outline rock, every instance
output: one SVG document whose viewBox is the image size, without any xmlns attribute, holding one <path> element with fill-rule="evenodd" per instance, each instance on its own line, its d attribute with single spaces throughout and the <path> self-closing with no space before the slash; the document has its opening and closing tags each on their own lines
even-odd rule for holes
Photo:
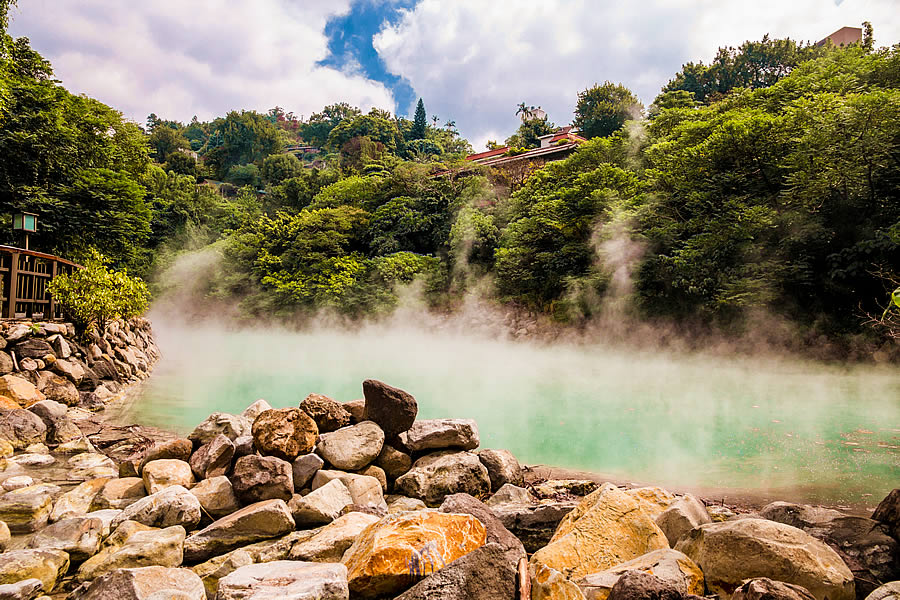
<svg viewBox="0 0 900 600">
<path fill-rule="evenodd" d="M 112 529 L 116 528 L 125 521 L 134 521 L 152 527 L 163 528 L 179 525 L 183 526 L 185 530 L 192 530 L 201 521 L 201 506 L 197 497 L 182 486 L 174 485 L 165 488 L 155 493 L 140 499 L 126 507 L 112 522 Z"/>
<path fill-rule="evenodd" d="M 252 424 L 258 416 L 260 414 L 266 410 L 270 410 L 273 408 L 265 399 L 259 399 L 245 409 L 240 415 L 246 419 Z"/>
<path fill-rule="evenodd" d="M 253 446 L 253 438 L 251 434 L 247 436 L 243 436 L 236 438 L 233 442 L 235 449 L 234 458 L 235 460 L 243 456 L 254 454 L 255 450 Z"/>
<path fill-rule="evenodd" d="M 575 582 L 588 600 L 605 600 L 610 591 L 623 574 L 630 571 L 640 571 L 650 573 L 678 591 L 680 595 L 691 594 L 701 596 L 704 592 L 704 579 L 700 568 L 684 554 L 671 549 L 664 549 L 651 552 L 603 571 L 589 574 Z"/>
<path fill-rule="evenodd" d="M 275 499 L 256 503 L 248 506 L 216 521 L 204 529 L 187 538 L 184 548 L 185 560 L 191 563 L 201 562 L 212 556 L 226 552 L 235 548 L 255 542 L 280 536 L 294 530 L 295 524 L 287 504 L 282 500 Z"/>
<path fill-rule="evenodd" d="M 75 481 L 85 481 L 98 478 L 106 477 L 113 478 L 118 476 L 118 469 L 112 459 L 102 454 L 94 453 L 81 453 L 73 456 L 67 461 L 68 468 L 67 475 L 67 479 Z"/>
<path fill-rule="evenodd" d="M 730 595 L 748 578 L 765 577 L 806 587 L 818 600 L 852 600 L 855 596 L 852 574 L 839 556 L 825 544 L 799 529 L 779 523 L 755 518 L 747 518 L 719 523 L 706 524 L 694 529 L 677 543 L 676 548 L 694 560 L 704 573 L 708 590 L 721 595 Z"/>
<path fill-rule="evenodd" d="M 490 490 L 490 481 L 487 470 L 475 455 L 467 452 L 444 451 L 424 456 L 416 461 L 412 469 L 395 481 L 395 488 L 405 495 L 421 499 L 430 505 L 437 505 L 448 495 L 456 493 L 467 493 L 476 497 L 486 495 Z"/>
<path fill-rule="evenodd" d="M 77 592 L 72 600 L 206 600 L 206 592 L 202 582 L 198 576 L 188 569 L 157 566 L 134 568 L 123 568 L 104 574 L 92 582 L 82 591 Z"/>
<path fill-rule="evenodd" d="M 889 532 L 896 540 L 900 541 L 900 488 L 896 488 L 889 493 L 879 504 L 873 514 L 872 519 L 881 523 L 888 527 Z M 0 393 L 3 393 L 1 389 Z"/>
<path fill-rule="evenodd" d="M 531 595 L 531 600 L 585 600 L 585 596 L 577 585 L 568 579 L 561 573 L 543 565 L 530 563 Z"/>
<path fill-rule="evenodd" d="M 387 477 L 394 480 L 409 471 L 412 465 L 412 460 L 409 455 L 398 450 L 387 444 L 382 447 L 381 452 L 375 461 L 375 464 L 383 469 Z"/>
<path fill-rule="evenodd" d="M 487 468 L 491 483 L 491 491 L 496 492 L 503 486 L 507 484 L 518 486 L 524 485 L 524 479 L 520 464 L 512 453 L 507 450 L 484 449 L 476 453 L 483 465 Z"/>
<path fill-rule="evenodd" d="M 404 391 L 376 380 L 365 380 L 362 385 L 365 401 L 365 412 L 366 418 L 376 423 L 383 430 L 387 437 L 393 437 L 409 430 L 415 421 L 418 410 L 416 401 L 412 395 Z"/>
<path fill-rule="evenodd" d="M 356 472 L 356 474 L 363 476 L 371 477 L 377 480 L 381 486 L 383 493 L 387 491 L 388 484 L 387 477 L 383 469 L 375 465 L 370 465 Z"/>
<path fill-rule="evenodd" d="M 342 407 L 350 414 L 351 419 L 351 423 L 359 423 L 367 420 L 365 413 L 365 399 L 359 399 L 342 403 Z"/>
<path fill-rule="evenodd" d="M 328 470 L 321 470 L 314 476 L 311 489 L 315 490 L 334 479 L 338 479 L 346 486 L 353 500 L 353 504 L 362 507 L 369 507 L 379 511 L 387 508 L 380 482 L 374 477 Z"/>
<path fill-rule="evenodd" d="M 734 518 L 738 515 L 725 506 L 719 505 L 712 505 L 706 507 L 712 522 L 722 522 Z"/>
<path fill-rule="evenodd" d="M 529 502 L 493 503 L 489 505 L 491 509 L 501 521 L 505 527 L 521 540 L 527 552 L 534 553 L 548 544 L 562 519 L 574 509 L 578 503 L 572 500 L 560 501 L 545 500 L 539 503 Z"/>
<path fill-rule="evenodd" d="M 53 371 L 66 378 L 76 385 L 80 384 L 85 375 L 85 368 L 76 360 L 71 359 L 69 360 L 59 359 L 54 362 L 51 367 Z"/>
<path fill-rule="evenodd" d="M 0 495 L 0 520 L 6 523 L 12 533 L 28 533 L 33 532 L 43 527 L 47 524 L 52 507 L 52 501 L 51 490 L 41 484 L 11 491 Z"/>
<path fill-rule="evenodd" d="M 391 514 L 402 512 L 412 512 L 426 509 L 427 507 L 423 501 L 413 498 L 409 498 L 404 496 L 385 497 L 388 505 L 388 512 Z"/>
<path fill-rule="evenodd" d="M 65 359 L 70 357 L 72 355 L 72 351 L 71 347 L 65 338 L 61 334 L 56 334 L 47 339 L 47 342 L 52 345 L 54 354 L 59 358 Z"/>
<path fill-rule="evenodd" d="M 310 453 L 315 447 L 318 431 L 314 420 L 298 408 L 288 408 L 284 409 L 273 409 L 262 412 L 253 423 L 252 432 L 255 448 L 263 454 L 274 456 L 287 461 L 292 461 L 300 455 Z"/>
<path fill-rule="evenodd" d="M 55 522 L 65 518 L 84 515 L 90 511 L 92 502 L 94 498 L 110 480 L 109 478 L 99 478 L 86 481 L 59 497 L 54 504 L 49 517 L 50 522 Z"/>
<path fill-rule="evenodd" d="M 56 421 L 67 417 L 68 408 L 65 404 L 52 400 L 43 400 L 29 406 L 28 410 L 36 415 L 49 427 Z"/>
<path fill-rule="evenodd" d="M 313 477 L 324 465 L 324 461 L 316 454 L 311 453 L 296 457 L 292 464 L 292 474 L 295 491 L 300 491 L 311 481 Z"/>
<path fill-rule="evenodd" d="M 225 475 L 229 473 L 234 452 L 234 445 L 225 435 L 219 434 L 208 443 L 200 447 L 190 458 L 190 466 L 195 476 L 199 479 L 203 479 Z"/>
<path fill-rule="evenodd" d="M 68 406 L 75 406 L 79 404 L 80 400 L 80 396 L 77 387 L 69 379 L 46 372 L 40 372 L 48 374 L 42 378 L 40 389 L 47 399 L 51 401 L 56 401 Z"/>
<path fill-rule="evenodd" d="M 117 534 L 122 528 L 134 522 L 126 521 L 107 539 L 106 544 L 100 552 L 83 563 L 75 576 L 80 581 L 90 580 L 118 569 L 152 566 L 177 567 L 181 565 L 186 534 L 184 528 L 178 525 L 163 529 L 135 528 L 128 526 L 128 534 L 122 534 L 123 539 L 118 539 Z"/>
<path fill-rule="evenodd" d="M 92 505 L 92 510 L 115 509 L 122 510 L 141 499 L 147 495 L 145 484 L 143 479 L 135 477 L 107 479 L 107 482 L 95 496 Z"/>
<path fill-rule="evenodd" d="M 505 555 L 509 569 L 515 572 L 520 559 L 526 557 L 526 553 L 521 541 L 510 532 L 486 505 L 477 499 L 467 494 L 456 494 L 446 497 L 439 510 L 444 513 L 465 514 L 473 516 L 479 520 L 486 529 L 486 542 L 499 545 Z"/>
<path fill-rule="evenodd" d="M 0 457 L 8 457 L 13 455 L 15 451 L 12 445 L 9 441 L 4 439 L 0 439 Z"/>
<path fill-rule="evenodd" d="M 25 453 L 6 459 L 11 463 L 13 463 L 23 467 L 31 467 L 48 466 L 53 464 L 57 461 L 51 456 L 44 454 Z"/>
<path fill-rule="evenodd" d="M 476 421 L 469 419 L 432 419 L 415 422 L 406 433 L 400 436 L 403 443 L 411 452 L 422 452 L 428 450 L 439 450 L 454 448 L 469 450 L 477 448 L 479 444 L 479 436 Z"/>
<path fill-rule="evenodd" d="M 353 500 L 346 486 L 339 480 L 333 480 L 304 496 L 294 495 L 289 504 L 294 520 L 298 527 L 315 526 L 329 523 L 335 520 L 345 507 L 353 504 Z"/>
<path fill-rule="evenodd" d="M 277 561 L 268 563 L 243 566 L 219 581 L 217 600 L 272 600 L 276 599 L 293 600 L 348 600 L 349 596 L 346 567 L 340 564 L 326 564 L 289 561 Z"/>
<path fill-rule="evenodd" d="M 889 535 L 884 526 L 874 519 L 845 515 L 840 511 L 784 502 L 774 502 L 762 508 L 759 513 L 761 517 L 796 527 L 825 542 L 834 549 L 851 570 L 855 580 L 857 597 L 868 595 L 877 587 L 877 582 L 893 579 L 900 575 L 900 549 L 896 540 Z"/>
<path fill-rule="evenodd" d="M 608 598 L 612 600 L 682 600 L 684 595 L 672 586 L 650 573 L 642 571 L 626 571 L 618 580 L 610 591 Z"/>
<path fill-rule="evenodd" d="M 187 462 L 175 459 L 156 459 L 145 464 L 142 473 L 143 483 L 148 494 L 153 494 L 169 486 L 179 485 L 185 488 L 193 487 L 194 479 L 191 467 Z"/>
<path fill-rule="evenodd" d="M 10 477 L 3 481 L 2 485 L 3 491 L 10 491 L 35 485 L 37 483 L 29 476 L 24 475 L 20 476 L 16 476 Z"/>
<path fill-rule="evenodd" d="M 42 595 L 43 585 L 41 581 L 37 579 L 26 579 L 14 583 L 0 584 L 0 600 L 31 600 L 36 599 L 40 600 L 45 599 L 50 600 L 47 596 Z"/>
<path fill-rule="evenodd" d="M 103 524 L 100 519 L 86 516 L 80 516 L 61 520 L 41 530 L 32 537 L 28 544 L 30 548 L 46 550 L 58 550 L 68 553 L 70 560 L 76 563 L 82 562 L 98 552 L 100 545 Z"/>
<path fill-rule="evenodd" d="M 865 600 L 900 600 L 900 581 L 896 581 L 882 585 L 879 587 L 866 597 Z"/>
<path fill-rule="evenodd" d="M 314 393 L 309 395 L 300 403 L 299 408 L 311 417 L 316 423 L 319 433 L 323 433 L 332 432 L 349 425 L 351 420 L 351 415 L 341 404 L 326 396 Z"/>
<path fill-rule="evenodd" d="M 641 508 L 650 518 L 654 520 L 674 502 L 678 499 L 676 496 L 667 490 L 657 487 L 645 487 L 625 490 L 625 493 L 635 499 Z"/>
<path fill-rule="evenodd" d="M 189 462 L 193 449 L 192 441 L 182 438 L 175 439 L 156 443 L 146 452 L 141 461 L 138 473 L 141 473 L 145 465 L 151 461 L 163 459 L 172 459 Z M 212 436 L 213 440 L 216 437 Z"/>
<path fill-rule="evenodd" d="M 663 533 L 656 525 L 640 508 L 636 501 L 613 485 L 607 483 L 583 499 L 576 508 L 562 519 L 549 544 L 534 554 L 531 560 L 531 564 L 539 564 L 564 573 L 573 579 L 606 569 L 654 550 L 668 548 L 668 543 Z"/>
<path fill-rule="evenodd" d="M 703 524 L 712 522 L 707 512 L 704 504 L 691 494 L 687 494 L 673 503 L 655 519 L 656 524 L 660 527 L 669 542 L 670 547 L 674 547 L 679 539 L 696 527 Z"/>
<path fill-rule="evenodd" d="M 249 435 L 251 431 L 251 422 L 245 417 L 218 412 L 215 412 L 210 415 L 200 424 L 196 427 L 188 437 L 194 445 L 198 447 L 211 441 L 219 434 L 225 435 L 228 439 L 233 441 L 239 437 Z"/>
<path fill-rule="evenodd" d="M 502 549 L 498 544 L 489 543 L 476 549 L 422 580 L 405 592 L 398 596 L 394 600 L 430 600 L 439 598 L 443 600 L 514 600 L 517 596 L 516 582 L 517 572 L 507 561 Z"/>
<path fill-rule="evenodd" d="M 10 355 L 6 352 L 0 352 L 0 375 L 4 375 L 12 373 L 14 369 L 14 364 Z"/>
<path fill-rule="evenodd" d="M 336 519 L 332 522 L 318 530 L 310 539 L 294 545 L 291 550 L 289 556 L 290 560 L 300 560 L 316 562 L 340 562 L 344 554 L 367 527 L 379 521 L 380 517 L 360 512 L 351 512 Z"/>
<path fill-rule="evenodd" d="M 30 358 L 22 358 L 19 362 L 20 370 L 27 372 L 35 372 L 39 370 L 44 366 L 44 362 L 40 360 L 40 365 L 37 360 Z M 40 389 L 40 386 L 37 387 Z"/>
<path fill-rule="evenodd" d="M 492 506 L 513 503 L 536 503 L 537 500 L 527 489 L 507 483 L 494 493 L 489 499 L 485 501 L 485 505 Z"/>
<path fill-rule="evenodd" d="M 286 502 L 290 500 L 294 490 L 291 464 L 277 457 L 252 455 L 239 458 L 236 462 L 231 479 L 235 495 L 244 505 L 271 499 L 280 499 Z"/>
<path fill-rule="evenodd" d="M 352 471 L 361 469 L 376 459 L 381 451 L 385 440 L 384 432 L 373 421 L 367 421 L 357 425 L 349 426 L 330 433 L 321 434 L 319 442 L 316 447 L 316 452 L 330 464 L 341 470 Z"/>
<path fill-rule="evenodd" d="M 8 547 L 11 540 L 11 534 L 10 530 L 8 526 L 4 521 L 0 521 L 0 553 L 4 552 Z"/>
<path fill-rule="evenodd" d="M 198 500 L 203 510 L 214 518 L 219 518 L 239 510 L 241 506 L 234 492 L 230 480 L 225 476 L 217 476 L 202 481 L 193 487 L 190 491 Z"/>
<path fill-rule="evenodd" d="M 41 359 L 49 354 L 54 355 L 54 350 L 48 341 L 31 338 L 16 344 L 13 349 L 18 357 L 23 358 Z"/>
<path fill-rule="evenodd" d="M 772 580 L 767 578 L 757 578 L 746 582 L 737 589 L 732 596 L 732 600 L 815 600 L 813 595 L 803 587 Z"/>
<path fill-rule="evenodd" d="M 39 417 L 31 412 L 21 409 L 16 409 L 0 413 L 0 438 L 8 440 L 15 449 L 21 449 L 33 443 L 42 443 L 46 442 L 47 427 Z M 42 396 L 38 401 L 43 400 Z"/>
<path fill-rule="evenodd" d="M 61 402 L 66 398 L 57 398 L 52 394 L 48 394 L 49 399 L 31 405 L 28 410 L 38 416 L 43 422 L 47 429 L 47 440 L 52 443 L 64 443 L 85 438 L 79 428 L 69 419 L 67 406 Z M 74 397 L 74 403 L 78 402 L 79 396 L 73 385 Z M 67 385 L 72 385 L 66 380 L 60 380 Z"/>
<path fill-rule="evenodd" d="M 102 524 L 102 529 L 101 538 L 108 538 L 111 532 L 111 526 L 112 522 L 121 512 L 121 510 L 111 509 L 106 509 L 102 510 L 92 511 L 83 516 L 90 516 L 88 517 L 99 519 Z"/>
<path fill-rule="evenodd" d="M 36 579 L 40 581 L 44 591 L 48 593 L 52 591 L 61 577 L 65 575 L 70 563 L 68 553 L 58 550 L 24 549 L 5 552 L 0 555 L 0 584 L 9 584 L 30 579 Z"/>
<path fill-rule="evenodd" d="M 534 494 L 540 498 L 559 499 L 571 499 L 575 496 L 586 496 L 600 488 L 600 484 L 592 480 L 578 479 L 565 479 L 561 480 L 549 480 L 536 484 L 532 488 Z"/>
</svg>

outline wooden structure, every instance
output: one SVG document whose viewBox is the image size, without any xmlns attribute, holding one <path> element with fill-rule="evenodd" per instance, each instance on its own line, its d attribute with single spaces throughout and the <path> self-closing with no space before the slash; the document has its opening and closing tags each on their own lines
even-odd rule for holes
<svg viewBox="0 0 900 600">
<path fill-rule="evenodd" d="M 53 300 L 47 290 L 48 283 L 59 274 L 72 272 L 81 266 L 75 263 L 56 256 L 15 247 L 0 245 L 0 300 L 2 300 L 2 318 L 37 318 L 46 320 L 63 319 L 62 310 Z"/>
</svg>

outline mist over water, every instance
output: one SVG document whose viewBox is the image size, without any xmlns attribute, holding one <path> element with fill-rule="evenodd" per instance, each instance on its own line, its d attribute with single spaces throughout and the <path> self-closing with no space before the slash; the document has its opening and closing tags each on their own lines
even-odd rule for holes
<svg viewBox="0 0 900 600">
<path fill-rule="evenodd" d="M 508 448 L 526 465 L 544 464 L 603 473 L 627 481 L 666 485 L 676 489 L 711 489 L 734 495 L 748 489 L 783 499 L 872 507 L 900 481 L 900 372 L 890 368 L 829 366 L 786 359 L 730 358 L 633 350 L 590 344 L 543 344 L 507 341 L 499 337 L 433 326 L 428 320 L 407 316 L 382 325 L 364 325 L 355 330 L 321 327 L 298 332 L 275 328 L 229 328 L 208 322 L 178 323 L 159 313 L 150 315 L 164 356 L 127 416 L 139 422 L 188 432 L 212 411 L 238 412 L 260 397 L 277 407 L 295 406 L 310 392 L 322 393 L 343 402 L 362 397 L 361 381 L 373 377 L 410 391 L 419 401 L 419 418 L 468 417 L 478 421 L 483 447 Z"/>
</svg>

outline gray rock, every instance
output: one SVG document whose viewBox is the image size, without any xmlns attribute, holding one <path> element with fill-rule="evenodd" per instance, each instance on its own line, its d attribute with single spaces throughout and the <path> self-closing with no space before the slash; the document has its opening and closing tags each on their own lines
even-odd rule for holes
<svg viewBox="0 0 900 600">
<path fill-rule="evenodd" d="M 388 505 L 388 512 L 391 514 L 403 512 L 413 512 L 426 509 L 427 507 L 424 502 L 419 499 L 406 497 L 406 496 L 395 495 L 391 496 L 387 496 L 385 499 Z"/>
<path fill-rule="evenodd" d="M 79 581 L 88 581 L 121 568 L 133 568 L 150 566 L 177 567 L 182 564 L 185 529 L 179 525 L 163 529 L 149 529 L 142 525 L 127 521 L 115 530 L 99 553 L 90 558 L 81 565 L 76 576 Z M 128 532 L 122 533 L 125 528 Z"/>
<path fill-rule="evenodd" d="M 152 527 L 163 528 L 181 524 L 187 531 L 195 528 L 201 519 L 201 505 L 197 497 L 185 488 L 179 485 L 174 485 L 140 499 L 126 507 L 112 522 L 112 529 L 116 528 L 124 522 L 130 520 Z"/>
<path fill-rule="evenodd" d="M 684 600 L 684 595 L 673 586 L 665 582 L 654 575 L 641 571 L 628 571 L 620 577 L 609 593 L 608 600 Z"/>
<path fill-rule="evenodd" d="M 489 543 L 456 560 L 420 581 L 407 591 L 397 596 L 395 600 L 430 600 L 434 599 L 447 600 L 511 600 L 517 598 L 516 580 L 517 572 L 507 561 L 502 548 L 497 544 Z"/>
<path fill-rule="evenodd" d="M 507 450 L 484 449 L 476 453 L 483 465 L 487 468 L 491 483 L 491 491 L 495 492 L 508 483 L 517 486 L 525 485 L 521 467 L 519 463 L 513 454 Z"/>
<path fill-rule="evenodd" d="M 0 376 L 9 374 L 14 371 L 14 364 L 10 355 L 6 352 L 0 351 Z"/>
<path fill-rule="evenodd" d="M 469 419 L 432 419 L 415 422 L 406 433 L 400 436 L 401 442 L 412 452 L 422 452 L 428 450 L 439 450 L 453 448 L 468 450 L 477 448 L 479 444 L 479 436 L 476 421 Z"/>
<path fill-rule="evenodd" d="M 271 499 L 280 499 L 286 502 L 290 500 L 294 490 L 291 464 L 274 456 L 263 456 L 251 455 L 240 458 L 236 461 L 231 479 L 235 494 L 242 503 L 248 504 Z"/>
<path fill-rule="evenodd" d="M 354 506 L 372 508 L 378 511 L 386 511 L 387 507 L 380 482 L 374 477 L 328 470 L 321 470 L 314 476 L 311 489 L 315 490 L 332 480 L 338 479 L 346 486 L 351 495 Z"/>
<path fill-rule="evenodd" d="M 328 564 L 287 561 L 277 561 L 268 563 L 246 565 L 219 580 L 217 600 L 269 600 L 279 598 L 285 600 L 349 600 L 349 594 L 346 567 L 340 564 Z"/>
<path fill-rule="evenodd" d="M 230 480 L 225 476 L 217 476 L 200 482 L 189 491 L 197 497 L 203 510 L 214 518 L 219 518 L 239 510 L 241 506 L 234 492 Z"/>
<path fill-rule="evenodd" d="M 879 587 L 866 597 L 865 600 L 900 600 L 900 581 L 895 581 L 883 585 Z"/>
<path fill-rule="evenodd" d="M 375 464 L 383 469 L 387 477 L 394 480 L 408 472 L 412 466 L 412 460 L 409 455 L 398 450 L 387 444 L 385 444 L 375 462 Z"/>
<path fill-rule="evenodd" d="M 479 500 L 467 494 L 454 494 L 446 497 L 440 507 L 441 512 L 459 514 L 466 514 L 474 516 L 484 525 L 487 535 L 486 542 L 500 545 L 505 556 L 509 569 L 515 571 L 520 559 L 526 557 L 525 549 L 521 541 L 512 534 L 493 513 L 490 508 Z"/>
<path fill-rule="evenodd" d="M 606 598 L 614 586 L 624 573 L 631 571 L 642 571 L 651 573 L 682 594 L 702 594 L 704 590 L 704 582 L 702 573 L 697 565 L 683 554 L 670 548 L 653 551 L 605 570 L 588 574 L 575 582 L 587 600 L 595 600 Z"/>
<path fill-rule="evenodd" d="M 872 516 L 872 519 L 881 523 L 886 526 L 891 534 L 896 540 L 900 541 L 900 488 L 896 488 L 889 493 L 879 504 Z"/>
<path fill-rule="evenodd" d="M 189 569 L 149 566 L 145 567 L 119 569 L 101 576 L 72 594 L 71 600 L 206 600 L 207 596 L 201 579 Z"/>
<path fill-rule="evenodd" d="M 395 485 L 396 490 L 405 495 L 421 499 L 428 505 L 439 505 L 446 496 L 457 493 L 465 493 L 475 496 L 486 495 L 490 490 L 490 481 L 487 470 L 474 454 L 467 452 L 445 451 L 424 456 L 418 460 L 410 471 L 396 480 Z"/>
<path fill-rule="evenodd" d="M 339 562 L 344 554 L 368 526 L 379 521 L 380 517 L 360 512 L 352 512 L 340 517 L 331 523 L 317 530 L 311 538 L 293 545 L 289 554 L 290 560 L 298 560 L 320 562 Z"/>
<path fill-rule="evenodd" d="M 41 359 L 45 356 L 50 355 L 55 355 L 54 349 L 47 341 L 31 338 L 16 344 L 13 349 L 18 357 L 23 358 Z"/>
<path fill-rule="evenodd" d="M 316 452 L 329 463 L 339 469 L 351 471 L 361 469 L 376 459 L 381 451 L 384 443 L 385 435 L 379 426 L 370 420 L 356 425 L 346 427 L 330 433 L 321 433 L 319 442 L 316 447 Z"/>
<path fill-rule="evenodd" d="M 85 481 L 101 477 L 116 477 L 118 473 L 118 469 L 114 462 L 108 457 L 102 454 L 97 453 L 85 452 L 70 457 L 67 462 L 68 470 L 66 474 L 67 479 L 74 481 Z"/>
<path fill-rule="evenodd" d="M 367 420 L 365 413 L 365 398 L 342 403 L 342 407 L 350 414 L 351 419 L 351 423 L 358 423 Z"/>
<path fill-rule="evenodd" d="M 53 371 L 69 380 L 77 386 L 81 383 L 85 375 L 85 368 L 77 359 L 58 359 L 50 367 Z"/>
<path fill-rule="evenodd" d="M 324 466 L 324 461 L 317 454 L 311 453 L 305 455 L 299 456 L 292 462 L 292 472 L 295 491 L 300 491 L 309 483 L 317 472 Z"/>
<path fill-rule="evenodd" d="M 259 399 L 245 409 L 240 416 L 248 420 L 252 424 L 258 415 L 266 410 L 270 410 L 273 408 L 265 399 Z"/>
<path fill-rule="evenodd" d="M 346 411 L 342 405 L 329 397 L 319 394 L 312 393 L 300 403 L 299 408 L 311 417 L 316 423 L 320 433 L 329 433 L 350 425 L 351 419 L 350 413 Z"/>
<path fill-rule="evenodd" d="M 418 409 L 415 398 L 409 393 L 376 380 L 365 380 L 362 385 L 365 401 L 365 412 L 366 418 L 376 423 L 389 437 L 398 435 L 408 430 L 414 423 Z"/>
<path fill-rule="evenodd" d="M 235 460 L 243 456 L 247 456 L 255 453 L 252 436 L 242 436 L 235 439 L 233 442 L 235 450 L 234 455 Z"/>
<path fill-rule="evenodd" d="M 666 536 L 670 546 L 674 548 L 679 539 L 688 533 L 695 527 L 703 524 L 712 522 L 707 512 L 704 504 L 691 494 L 687 494 L 672 504 L 654 520 Z"/>
<path fill-rule="evenodd" d="M 806 589 L 800 586 L 776 581 L 766 578 L 756 578 L 746 582 L 733 593 L 732 600 L 815 600 L 814 596 Z"/>
<path fill-rule="evenodd" d="M 94 497 L 90 507 L 94 510 L 114 509 L 121 510 L 143 498 L 147 495 L 143 479 L 135 477 L 128 478 L 114 478 L 108 480 Z"/>
<path fill-rule="evenodd" d="M 220 433 L 232 441 L 242 436 L 251 435 L 252 423 L 245 417 L 219 412 L 214 412 L 195 428 L 187 438 L 197 447 L 210 442 Z"/>
<path fill-rule="evenodd" d="M 534 553 L 548 544 L 562 519 L 577 506 L 578 501 L 555 501 L 547 500 L 540 503 L 526 502 L 495 504 L 490 505 L 491 509 L 505 527 L 519 539 L 529 553 Z"/>
<path fill-rule="evenodd" d="M 30 411 L 22 409 L 15 409 L 0 413 L 0 439 L 7 439 L 15 449 L 20 449 L 34 443 L 46 443 L 47 428 L 42 419 Z"/>
<path fill-rule="evenodd" d="M 316 526 L 326 524 L 331 522 L 341 515 L 341 511 L 346 507 L 353 504 L 353 500 L 346 486 L 339 480 L 333 480 L 304 496 L 295 495 L 291 500 L 289 505 L 297 527 Z"/>
<path fill-rule="evenodd" d="M 28 407 L 28 410 L 38 416 L 48 427 L 52 425 L 54 421 L 63 418 L 67 416 L 68 407 L 64 404 L 53 400 L 42 400 Z"/>
<path fill-rule="evenodd" d="M 31 548 L 49 550 L 60 550 L 68 553 L 72 562 L 79 563 L 89 558 L 98 552 L 100 545 L 103 527 L 101 519 L 86 516 L 65 519 L 48 526 L 34 535 L 27 545 Z"/>
<path fill-rule="evenodd" d="M 11 463 L 24 467 L 33 467 L 48 466 L 55 463 L 56 459 L 49 455 L 32 453 L 24 453 L 6 459 Z"/>
<path fill-rule="evenodd" d="M 256 542 L 285 535 L 295 529 L 295 524 L 289 508 L 283 500 L 277 499 L 255 503 L 216 521 L 204 529 L 188 537 L 184 546 L 185 560 L 192 563 L 201 562 L 213 556 Z"/>
<path fill-rule="evenodd" d="M 494 493 L 484 504 L 491 506 L 513 503 L 536 503 L 537 499 L 533 496 L 529 490 L 507 483 Z"/>
<path fill-rule="evenodd" d="M 30 533 L 42 528 L 47 524 L 52 507 L 52 500 L 53 488 L 60 489 L 54 486 L 35 485 L 10 491 L 0 495 L 0 520 L 6 523 L 12 533 Z"/>
<path fill-rule="evenodd" d="M 33 600 L 43 595 L 43 583 L 38 579 L 31 579 L 27 579 L 13 583 L 4 584 L 0 584 L 0 600 Z"/>
<path fill-rule="evenodd" d="M 226 436 L 219 434 L 210 441 L 199 448 L 191 457 L 189 463 L 194 474 L 199 480 L 228 474 L 234 454 L 234 444 Z"/>
</svg>

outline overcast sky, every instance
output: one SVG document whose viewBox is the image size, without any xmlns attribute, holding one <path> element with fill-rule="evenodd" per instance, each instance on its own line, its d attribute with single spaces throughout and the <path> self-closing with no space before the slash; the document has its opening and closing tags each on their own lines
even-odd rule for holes
<svg viewBox="0 0 900 600">
<path fill-rule="evenodd" d="M 429 115 L 455 120 L 461 132 L 479 150 L 487 139 L 504 139 L 517 127 L 516 104 L 541 105 L 556 124 L 569 124 L 579 91 L 606 80 L 623 83 L 648 104 L 685 61 L 710 61 L 718 47 L 759 39 L 764 35 L 815 41 L 841 27 L 872 21 L 877 45 L 900 43 L 900 0 L 256 0 L 247 3 L 221 0 L 19 0 L 10 29 L 13 35 L 30 37 L 34 47 L 52 62 L 57 76 L 70 90 L 95 97 L 141 123 L 151 111 L 165 118 L 187 121 L 195 114 L 204 121 L 234 109 L 268 110 L 276 104 L 305 117 L 332 102 L 345 101 L 366 109 L 374 105 L 408 116 L 418 96 L 423 98 Z"/>
</svg>

